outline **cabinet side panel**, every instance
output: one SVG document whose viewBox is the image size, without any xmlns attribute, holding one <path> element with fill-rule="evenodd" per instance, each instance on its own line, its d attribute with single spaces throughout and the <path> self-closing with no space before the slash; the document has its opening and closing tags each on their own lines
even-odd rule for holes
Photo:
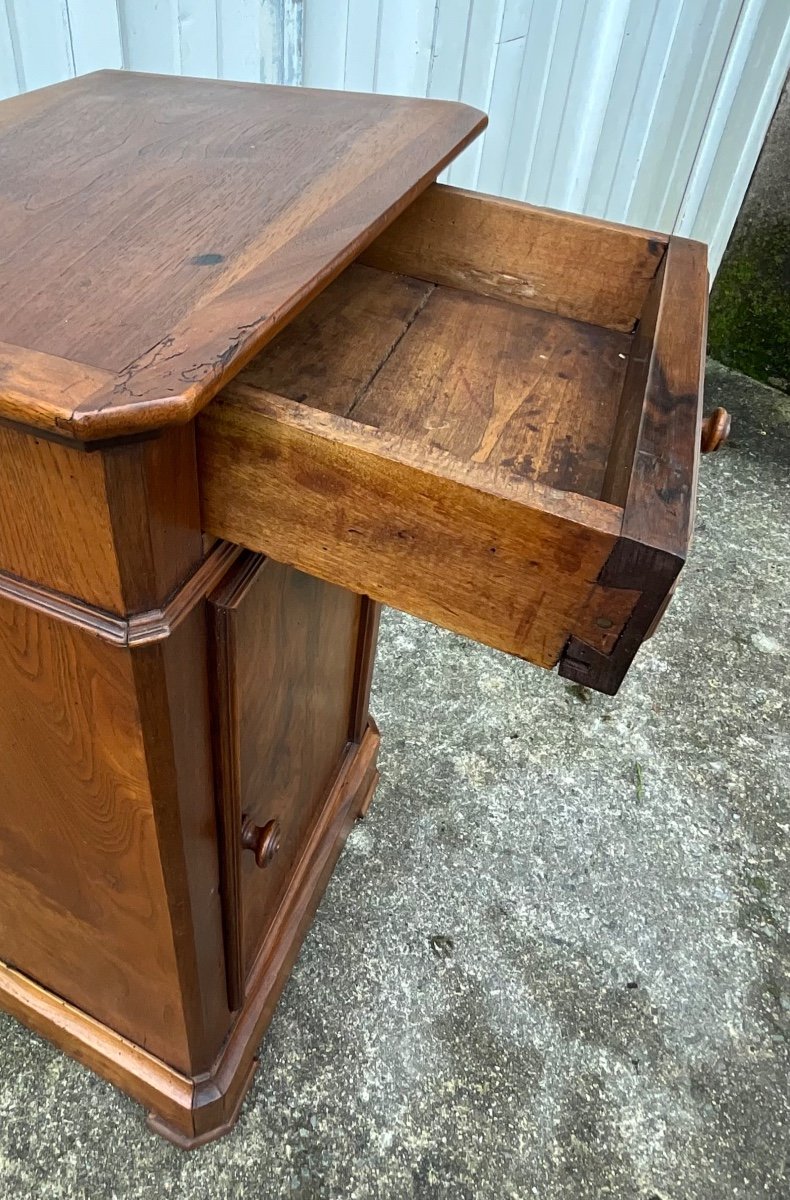
<svg viewBox="0 0 790 1200">
<path fill-rule="evenodd" d="M 73 449 L 0 425 L 0 570 L 115 612 L 123 611 L 124 599 L 108 505 L 102 457 Z"/>
<path fill-rule="evenodd" d="M 164 885 L 130 654 L 63 623 L 0 599 L 0 760 L 2 764 L 2 836 L 0 840 L 0 958 L 181 1070 L 188 1064 L 187 1041 L 169 911 Z"/>
</svg>

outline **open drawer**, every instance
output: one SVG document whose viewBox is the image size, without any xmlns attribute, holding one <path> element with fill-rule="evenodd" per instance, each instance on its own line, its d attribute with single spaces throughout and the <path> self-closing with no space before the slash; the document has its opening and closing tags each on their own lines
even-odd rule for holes
<svg viewBox="0 0 790 1200">
<path fill-rule="evenodd" d="M 669 238 L 434 185 L 250 363 L 198 419 L 204 530 L 523 658 L 604 692 L 615 692 L 638 648 L 662 612 L 689 547 L 695 497 L 708 284 L 704 246 L 683 239 Z"/>
</svg>

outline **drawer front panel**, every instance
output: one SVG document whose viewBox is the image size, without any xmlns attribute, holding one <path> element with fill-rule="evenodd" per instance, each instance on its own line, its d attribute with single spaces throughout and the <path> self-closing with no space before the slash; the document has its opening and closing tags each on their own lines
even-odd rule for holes
<svg viewBox="0 0 790 1200">
<path fill-rule="evenodd" d="M 571 633 L 581 628 L 600 645 L 620 631 L 634 603 L 634 595 L 601 589 L 595 581 L 616 544 L 620 512 L 584 497 L 556 494 L 475 464 L 459 465 L 447 454 L 427 448 L 415 453 L 401 440 L 279 398 L 240 393 L 230 401 L 211 406 L 201 425 L 204 525 L 220 536 L 291 561 L 302 570 L 541 665 L 555 666 Z M 606 628 L 594 622 L 604 611 Z"/>
<path fill-rule="evenodd" d="M 199 419 L 198 440 L 203 526 L 214 534 L 548 668 L 607 693 L 615 692 L 663 606 L 687 554 L 694 514 L 707 288 L 704 246 L 436 186 L 377 240 L 357 263 L 233 381 Z"/>
<path fill-rule="evenodd" d="M 276 912 L 300 853 L 355 734 L 355 684 L 360 626 L 366 602 L 360 597 L 253 553 L 244 556 L 210 599 L 215 645 L 215 769 L 222 828 L 223 900 L 231 1003 L 237 1008 L 243 995 L 243 983 Z"/>
</svg>

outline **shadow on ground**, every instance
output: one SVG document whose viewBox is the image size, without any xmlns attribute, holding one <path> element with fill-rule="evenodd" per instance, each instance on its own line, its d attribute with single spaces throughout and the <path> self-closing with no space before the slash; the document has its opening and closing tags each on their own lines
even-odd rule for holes
<svg viewBox="0 0 790 1200">
<path fill-rule="evenodd" d="M 732 446 L 704 462 L 694 554 L 668 615 L 615 700 L 600 696 L 391 611 L 384 622 L 374 705 L 384 732 L 383 782 L 367 822 L 354 831 L 263 1046 L 257 1081 L 234 1134 L 188 1157 L 147 1133 L 137 1107 L 5 1017 L 0 1020 L 0 1185 L 13 1197 L 289 1197 L 616 1198 L 624 1200 L 779 1200 L 790 1195 L 790 987 L 788 949 L 789 647 L 790 401 L 712 364 L 707 407 L 723 402 L 735 414 Z"/>
</svg>

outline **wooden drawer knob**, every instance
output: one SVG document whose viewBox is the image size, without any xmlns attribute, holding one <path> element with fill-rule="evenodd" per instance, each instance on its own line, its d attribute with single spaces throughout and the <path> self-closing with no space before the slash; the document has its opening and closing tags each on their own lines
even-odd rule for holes
<svg viewBox="0 0 790 1200">
<path fill-rule="evenodd" d="M 728 439 L 731 427 L 731 417 L 727 410 L 721 407 L 717 407 L 709 414 L 703 418 L 701 433 L 701 448 L 702 454 L 718 450 Z"/>
<path fill-rule="evenodd" d="M 245 819 L 242 825 L 242 846 L 254 852 L 256 864 L 259 868 L 264 868 L 269 865 L 280 849 L 281 839 L 280 821 L 272 820 L 261 826 L 256 825 L 251 819 Z"/>
</svg>

